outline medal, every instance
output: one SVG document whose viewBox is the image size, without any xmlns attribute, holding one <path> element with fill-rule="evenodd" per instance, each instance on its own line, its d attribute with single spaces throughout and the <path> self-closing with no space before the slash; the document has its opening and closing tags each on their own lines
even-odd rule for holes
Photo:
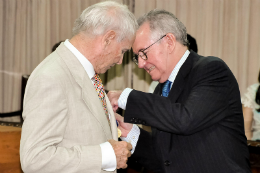
<svg viewBox="0 0 260 173">
<path fill-rule="evenodd" d="M 121 137 L 122 133 L 120 129 L 118 128 L 117 128 L 118 134 L 118 138 Z M 117 127 L 118 127 L 118 121 L 116 121 Z"/>
<path fill-rule="evenodd" d="M 122 134 L 120 129 L 118 128 L 117 127 L 118 134 L 118 138 L 122 136 L 120 135 Z"/>
</svg>

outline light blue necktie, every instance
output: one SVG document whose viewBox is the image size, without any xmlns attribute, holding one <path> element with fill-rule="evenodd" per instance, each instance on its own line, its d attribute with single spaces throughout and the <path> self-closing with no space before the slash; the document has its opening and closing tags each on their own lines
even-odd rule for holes
<svg viewBox="0 0 260 173">
<path fill-rule="evenodd" d="M 168 80 L 164 83 L 162 91 L 162 96 L 167 97 L 168 97 L 171 86 L 171 84 L 172 82 Z"/>
</svg>

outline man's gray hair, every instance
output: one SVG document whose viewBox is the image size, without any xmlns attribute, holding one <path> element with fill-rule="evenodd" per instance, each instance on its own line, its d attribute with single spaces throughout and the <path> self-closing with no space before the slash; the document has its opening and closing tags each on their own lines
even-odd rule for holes
<svg viewBox="0 0 260 173">
<path fill-rule="evenodd" d="M 152 40 L 154 40 L 158 39 L 162 36 L 168 33 L 172 33 L 176 38 L 176 40 L 185 46 L 188 46 L 189 44 L 188 40 L 187 39 L 187 35 L 186 28 L 183 24 L 183 23 L 178 20 L 173 14 L 167 11 L 163 10 L 154 9 L 138 19 L 138 25 L 140 26 L 146 22 L 148 22 L 150 27 Z"/>
<path fill-rule="evenodd" d="M 116 2 L 110 1 L 104 1 L 106 2 L 101 2 L 93 5 L 85 9 L 80 16 L 75 22 L 73 29 L 73 36 L 76 35 L 81 32 L 85 32 L 94 36 L 105 34 L 106 32 L 110 30 L 114 30 L 117 34 L 117 41 L 119 42 L 125 39 L 125 38 L 129 39 L 133 38 L 138 27 L 138 25 L 135 16 L 131 13 L 126 5 L 123 5 Z"/>
</svg>

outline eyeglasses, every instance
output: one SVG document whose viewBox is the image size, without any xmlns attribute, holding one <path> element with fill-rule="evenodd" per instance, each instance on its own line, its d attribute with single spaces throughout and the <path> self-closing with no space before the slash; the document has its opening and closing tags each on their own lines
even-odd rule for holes
<svg viewBox="0 0 260 173">
<path fill-rule="evenodd" d="M 163 36 L 152 44 L 146 48 L 142 50 L 139 51 L 138 54 L 134 54 L 133 58 L 133 62 L 134 61 L 137 66 L 138 64 L 138 59 L 139 57 L 143 59 L 143 60 L 147 60 L 148 59 L 146 53 L 144 51 L 146 50 L 159 41 L 167 35 L 163 35 Z"/>
</svg>

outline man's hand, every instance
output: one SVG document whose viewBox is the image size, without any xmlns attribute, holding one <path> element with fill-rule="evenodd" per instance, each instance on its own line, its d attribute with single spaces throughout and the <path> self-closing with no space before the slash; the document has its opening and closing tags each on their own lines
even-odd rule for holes
<svg viewBox="0 0 260 173">
<path fill-rule="evenodd" d="M 131 144 L 124 141 L 116 141 L 112 139 L 111 138 L 108 142 L 111 144 L 115 153 L 117 162 L 117 169 L 123 168 L 123 169 L 127 168 L 127 164 L 126 163 L 128 159 L 131 155 L 131 154 L 130 150 L 132 149 L 132 145 Z"/>
<path fill-rule="evenodd" d="M 115 112 L 115 117 L 118 123 L 118 127 L 121 131 L 122 132 L 121 136 L 123 137 L 127 137 L 128 134 L 131 130 L 133 126 L 133 124 L 125 123 L 124 122 L 124 118 L 118 114 L 116 113 Z"/>
<path fill-rule="evenodd" d="M 109 99 L 112 106 L 114 112 L 116 112 L 116 111 L 118 108 L 118 100 L 122 92 L 123 91 L 109 91 L 107 95 Z"/>
</svg>

